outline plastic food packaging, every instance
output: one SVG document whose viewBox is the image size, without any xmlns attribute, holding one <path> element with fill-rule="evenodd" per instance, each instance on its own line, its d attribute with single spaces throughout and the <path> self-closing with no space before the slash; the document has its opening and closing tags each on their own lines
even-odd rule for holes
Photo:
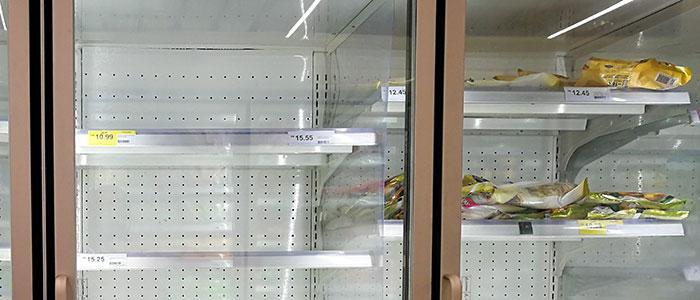
<svg viewBox="0 0 700 300">
<path fill-rule="evenodd" d="M 619 205 L 622 209 L 640 208 L 647 209 L 670 210 L 680 210 L 686 205 L 687 201 L 673 196 L 661 193 L 648 193 L 626 192 L 603 192 L 599 193 L 591 193 L 587 198 L 585 202 L 588 203 L 604 205 Z"/>
<path fill-rule="evenodd" d="M 654 90 L 670 90 L 687 84 L 692 79 L 692 71 L 690 68 L 676 65 L 651 58 L 638 61 L 612 60 L 599 58 L 590 58 L 583 67 L 580 79 L 576 82 L 576 86 L 585 87 L 604 87 L 629 88 L 640 88 Z"/>
<path fill-rule="evenodd" d="M 400 174 L 385 181 L 384 190 L 385 201 L 384 208 L 384 219 L 403 219 L 404 215 L 405 181 L 405 174 Z"/>
<path fill-rule="evenodd" d="M 517 71 L 517 75 L 498 75 L 488 80 L 467 80 L 465 84 L 467 87 L 484 88 L 525 88 L 543 90 L 553 90 L 560 89 L 565 86 L 574 86 L 576 82 L 564 76 L 549 73 L 539 72 L 532 72 L 519 69 Z"/>
<path fill-rule="evenodd" d="M 492 195 L 492 199 L 497 203 L 505 204 L 505 203 L 517 206 L 535 209 L 554 209 L 563 207 L 583 199 L 589 192 L 587 179 L 584 179 L 579 185 L 575 186 L 569 183 L 519 183 L 500 186 Z"/>
<path fill-rule="evenodd" d="M 463 220 L 495 219 L 504 220 L 536 220 L 540 219 L 595 220 L 610 220 L 639 219 L 682 220 L 688 217 L 689 212 L 682 210 L 688 201 L 667 194 L 659 193 L 615 192 L 590 192 L 587 179 L 576 185 L 568 183 L 516 183 L 497 185 L 481 177 L 473 175 L 465 175 L 462 180 L 461 216 Z M 405 206 L 405 176 L 402 174 L 386 180 L 384 188 L 385 198 L 384 215 L 385 219 L 403 219 Z"/>
<path fill-rule="evenodd" d="M 668 211 L 652 209 L 645 209 L 641 214 L 641 218 L 651 219 L 670 220 L 682 220 L 687 218 L 689 214 L 689 211 Z"/>
<path fill-rule="evenodd" d="M 634 218 L 637 213 L 637 209 L 625 209 L 616 211 L 612 208 L 607 206 L 596 206 L 587 214 L 586 219 L 600 220 L 607 219 L 616 219 L 614 220 L 623 219 L 630 219 Z"/>
</svg>

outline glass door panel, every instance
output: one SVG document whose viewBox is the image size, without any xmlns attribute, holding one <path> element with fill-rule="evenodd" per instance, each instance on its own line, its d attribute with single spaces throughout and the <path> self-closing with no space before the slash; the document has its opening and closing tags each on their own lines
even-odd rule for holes
<svg viewBox="0 0 700 300">
<path fill-rule="evenodd" d="M 697 196 L 695 170 L 698 142 L 696 101 L 697 81 L 690 78 L 697 65 L 697 38 L 692 33 L 700 12 L 695 1 L 512 1 L 505 3 L 467 0 L 464 66 L 463 177 L 462 191 L 461 272 L 464 299 L 685 299 L 697 292 L 694 276 L 699 260 L 696 254 Z"/>
<path fill-rule="evenodd" d="M 402 173 L 407 161 L 405 111 L 390 111 L 387 95 L 393 82 L 407 83 L 406 62 L 405 31 L 397 31 L 397 24 L 405 24 L 409 6 L 401 1 L 219 1 L 198 3 L 189 1 L 106 1 L 76 1 L 74 9 L 74 101 L 75 215 L 74 227 L 77 249 L 60 250 L 76 258 L 76 298 L 91 299 L 139 297 L 153 299 L 379 299 L 394 293 L 396 282 L 387 278 L 385 264 L 402 265 L 403 254 L 384 256 L 396 246 L 387 242 L 384 218 L 384 181 Z"/>
</svg>

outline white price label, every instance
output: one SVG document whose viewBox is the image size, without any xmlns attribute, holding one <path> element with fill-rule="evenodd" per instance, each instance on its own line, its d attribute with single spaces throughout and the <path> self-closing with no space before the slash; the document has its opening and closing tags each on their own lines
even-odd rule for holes
<svg viewBox="0 0 700 300">
<path fill-rule="evenodd" d="M 127 262 L 127 254 L 117 254 L 112 253 L 108 254 L 80 254 L 78 261 L 78 270 L 93 270 L 114 269 L 126 266 Z"/>
<path fill-rule="evenodd" d="M 611 89 L 606 87 L 565 87 L 565 100 L 568 102 L 606 102 L 611 101 Z"/>
<path fill-rule="evenodd" d="M 320 145 L 329 144 L 332 138 L 335 133 L 334 131 L 288 131 L 289 143 L 291 145 Z"/>
<path fill-rule="evenodd" d="M 405 102 L 406 90 L 405 86 L 389 86 L 387 90 L 387 101 Z"/>
</svg>

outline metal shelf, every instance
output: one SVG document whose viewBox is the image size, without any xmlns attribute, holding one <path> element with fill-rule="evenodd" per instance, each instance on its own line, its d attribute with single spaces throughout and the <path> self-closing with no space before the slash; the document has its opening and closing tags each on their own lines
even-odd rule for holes
<svg viewBox="0 0 700 300">
<path fill-rule="evenodd" d="M 478 241 L 573 241 L 594 238 L 629 238 L 644 237 L 681 236 L 685 235 L 683 223 L 679 221 L 635 220 L 624 220 L 619 224 L 607 224 L 605 228 L 598 229 L 596 233 L 592 233 L 590 228 L 576 221 L 549 221 L 545 220 L 539 221 L 480 221 L 463 221 L 461 228 L 461 240 Z M 386 221 L 383 230 L 383 236 L 390 239 L 403 237 L 403 221 Z M 530 225 L 533 230 L 521 232 L 521 225 L 526 226 Z"/>
<path fill-rule="evenodd" d="M 464 94 L 464 129 L 491 130 L 555 130 L 578 131 L 586 130 L 587 120 L 592 116 L 615 115 L 637 115 L 645 113 L 647 105 L 673 105 L 690 104 L 689 92 L 667 92 L 624 90 L 612 90 L 609 102 L 566 102 L 564 91 L 506 91 L 484 90 L 466 90 Z M 385 118 L 380 121 L 386 123 L 388 128 L 402 128 L 404 123 L 402 117 L 393 117 L 392 114 L 404 114 L 406 104 L 402 101 L 389 101 L 376 103 L 371 110 L 373 114 L 386 113 L 392 118 Z"/>
<path fill-rule="evenodd" d="M 288 129 L 222 130 L 218 129 L 204 130 L 169 130 L 137 129 L 131 134 L 120 134 L 110 145 L 100 145 L 90 140 L 89 135 L 102 130 L 76 130 L 76 164 L 81 167 L 94 166 L 126 166 L 130 165 L 141 166 L 206 166 L 235 165 L 258 166 L 315 166 L 327 163 L 327 154 L 351 153 L 354 146 L 373 146 L 377 144 L 375 131 L 364 129 Z M 313 140 L 298 140 L 293 136 L 313 137 Z M 109 134 L 118 130 L 103 130 Z"/>
<path fill-rule="evenodd" d="M 179 267 L 222 268 L 290 268 L 313 269 L 348 268 L 373 268 L 375 264 L 370 252 L 320 251 L 278 251 L 274 252 L 260 251 L 203 251 L 199 252 L 144 252 L 112 253 L 78 253 L 77 262 L 78 271 L 119 270 L 168 268 Z"/>
</svg>

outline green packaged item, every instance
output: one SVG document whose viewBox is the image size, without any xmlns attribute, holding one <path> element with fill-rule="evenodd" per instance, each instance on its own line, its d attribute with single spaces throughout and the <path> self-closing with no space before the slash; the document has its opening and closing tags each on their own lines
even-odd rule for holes
<svg viewBox="0 0 700 300">
<path fill-rule="evenodd" d="M 649 193 L 627 192 L 603 192 L 599 193 L 591 193 L 584 202 L 599 205 L 618 205 L 624 209 L 640 208 L 645 209 L 674 210 L 680 210 L 685 206 L 687 201 L 683 199 L 673 197 L 673 196 L 661 193 Z"/>
<path fill-rule="evenodd" d="M 589 213 L 593 208 L 590 206 L 578 204 L 573 204 L 566 207 L 555 209 L 551 211 L 550 216 L 553 219 L 566 219 L 571 220 L 586 219 Z"/>
<path fill-rule="evenodd" d="M 689 211 L 668 211 L 653 209 L 645 209 L 641 214 L 641 218 L 649 219 L 670 220 L 683 220 L 687 218 L 689 214 Z"/>
<path fill-rule="evenodd" d="M 636 209 L 625 209 L 617 211 L 613 210 L 611 207 L 605 206 L 596 206 L 587 214 L 586 219 L 597 220 L 611 220 L 630 219 L 634 218 L 637 212 Z"/>
</svg>

